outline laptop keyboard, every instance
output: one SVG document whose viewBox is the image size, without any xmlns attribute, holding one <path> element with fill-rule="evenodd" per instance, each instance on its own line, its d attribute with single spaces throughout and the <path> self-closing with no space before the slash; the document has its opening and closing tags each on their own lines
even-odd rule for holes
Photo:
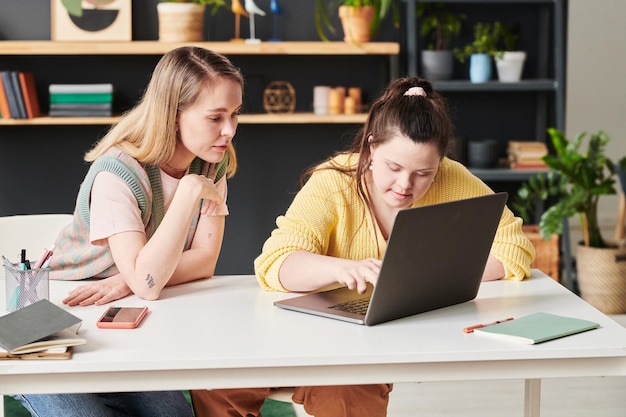
<svg viewBox="0 0 626 417">
<path fill-rule="evenodd" d="M 360 299 L 348 301 L 329 307 L 332 309 L 350 313 L 362 315 L 366 314 L 369 304 L 370 298 L 363 298 L 365 299 Z"/>
</svg>

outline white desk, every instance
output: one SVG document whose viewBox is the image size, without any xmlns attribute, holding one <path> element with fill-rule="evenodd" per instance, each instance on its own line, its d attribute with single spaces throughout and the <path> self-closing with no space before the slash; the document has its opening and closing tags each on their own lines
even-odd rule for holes
<svg viewBox="0 0 626 417">
<path fill-rule="evenodd" d="M 225 276 L 165 289 L 159 301 L 146 302 L 134 297 L 121 300 L 117 305 L 148 305 L 151 311 L 139 329 L 131 330 L 104 330 L 95 327 L 95 322 L 105 307 L 70 308 L 71 312 L 85 320 L 80 332 L 89 342 L 76 348 L 73 359 L 65 361 L 0 361 L 0 394 L 122 391 L 368 383 L 510 379 L 526 379 L 525 417 L 538 416 L 540 409 L 540 378 L 626 375 L 626 330 L 539 271 L 534 271 L 533 278 L 522 282 L 499 281 L 484 283 L 475 301 L 371 327 L 366 327 L 279 309 L 271 304 L 286 294 L 262 292 L 253 276 Z M 600 329 L 534 346 L 496 340 L 462 332 L 465 326 L 533 313 L 543 311 L 591 320 L 601 323 Z M 75 282 L 52 282 L 50 299 L 58 304 Z M 4 294 L 0 306 L 4 312 Z"/>
</svg>

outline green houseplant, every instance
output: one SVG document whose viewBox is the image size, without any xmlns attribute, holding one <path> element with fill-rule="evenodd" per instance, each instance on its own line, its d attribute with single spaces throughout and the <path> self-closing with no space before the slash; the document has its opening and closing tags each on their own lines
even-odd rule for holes
<svg viewBox="0 0 626 417">
<path fill-rule="evenodd" d="M 315 19 L 316 29 L 319 36 L 323 41 L 329 41 L 326 31 L 333 35 L 337 32 L 332 22 L 332 17 L 334 13 L 338 13 L 342 21 L 342 25 L 344 32 L 344 41 L 355 43 L 367 42 L 376 34 L 381 23 L 391 13 L 395 27 L 399 27 L 399 12 L 396 4 L 394 0 L 315 0 Z M 353 23 L 366 25 L 361 29 L 350 26 Z M 368 20 L 361 22 L 361 17 Z"/>
<path fill-rule="evenodd" d="M 416 9 L 416 15 L 421 18 L 420 25 L 420 35 L 427 41 L 426 48 L 421 50 L 421 62 L 423 75 L 430 80 L 446 80 L 452 77 L 454 60 L 453 51 L 449 49 L 451 40 L 460 35 L 462 24 L 462 20 L 465 19 L 465 15 L 452 13 L 443 3 L 418 3 Z"/>
<path fill-rule="evenodd" d="M 505 82 L 518 82 L 521 78 L 523 67 L 526 57 L 526 52 L 518 49 L 519 35 L 512 25 L 507 25 L 497 22 L 493 24 L 496 38 L 497 50 L 494 56 L 499 81 Z"/>
<path fill-rule="evenodd" d="M 491 23 L 483 22 L 477 22 L 474 26 L 474 34 L 471 42 L 462 47 L 454 49 L 454 56 L 463 64 L 467 58 L 470 58 L 470 67 L 469 71 L 470 77 L 470 81 L 475 83 L 486 82 L 491 78 L 491 58 L 495 56 L 498 50 L 497 45 L 499 33 Z"/>
<path fill-rule="evenodd" d="M 548 172 L 536 174 L 520 187 L 512 205 L 527 220 L 537 198 L 544 200 L 551 198 L 555 201 L 541 216 L 539 223 L 539 230 L 543 238 L 547 239 L 554 234 L 562 234 L 565 220 L 578 214 L 583 235 L 583 241 L 578 245 L 577 258 L 578 281 L 582 297 L 601 310 L 612 314 L 626 310 L 626 263 L 618 260 L 626 258 L 626 249 L 620 248 L 604 239 L 601 232 L 598 215 L 598 205 L 600 197 L 616 193 L 616 181 L 617 173 L 626 170 L 626 156 L 615 162 L 606 154 L 606 146 L 611 138 L 603 131 L 590 135 L 586 141 L 587 133 L 579 134 L 574 140 L 568 140 L 562 132 L 552 128 L 548 131 L 555 153 L 542 158 L 548 167 Z M 611 305 L 606 305 L 606 299 L 619 300 Z M 616 298 L 616 288 L 620 291 Z"/>
</svg>

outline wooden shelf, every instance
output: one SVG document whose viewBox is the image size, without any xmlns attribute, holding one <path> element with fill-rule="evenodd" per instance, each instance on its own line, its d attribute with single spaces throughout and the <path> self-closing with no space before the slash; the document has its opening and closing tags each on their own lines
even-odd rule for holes
<svg viewBox="0 0 626 417">
<path fill-rule="evenodd" d="M 367 115 L 363 113 L 350 115 L 317 115 L 313 113 L 293 113 L 291 114 L 244 114 L 239 117 L 239 124 L 361 124 L 365 122 Z M 34 125 L 108 125 L 113 124 L 119 121 L 119 117 L 39 117 L 31 119 L 0 119 L 0 125 L 8 126 L 13 125 L 17 126 Z"/>
<path fill-rule="evenodd" d="M 194 45 L 203 47 L 225 55 L 397 55 L 400 51 L 399 43 L 391 42 L 370 42 L 356 45 L 344 42 L 263 42 L 256 44 L 247 44 L 243 42 L 215 42 L 173 43 L 154 41 L 109 42 L 81 42 L 31 41 L 0 41 L 0 55 L 160 55 L 180 46 Z"/>
</svg>

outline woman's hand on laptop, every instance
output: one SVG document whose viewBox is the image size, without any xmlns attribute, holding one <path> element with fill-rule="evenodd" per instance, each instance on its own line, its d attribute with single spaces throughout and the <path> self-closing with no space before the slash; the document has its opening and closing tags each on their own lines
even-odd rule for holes
<svg viewBox="0 0 626 417">
<path fill-rule="evenodd" d="M 378 278 L 382 261 L 374 258 L 369 258 L 362 260 L 343 260 L 341 267 L 337 275 L 337 281 L 352 290 L 356 289 L 358 293 L 362 294 L 366 292 L 367 288 L 367 282 L 371 283 L 375 286 Z"/>
<path fill-rule="evenodd" d="M 315 291 L 338 283 L 363 294 L 367 289 L 367 281 L 376 285 L 382 261 L 374 258 L 370 258 L 362 260 L 352 260 L 316 254 L 303 250 L 290 253 L 280 268 L 280 282 L 287 291 L 302 292 Z"/>
</svg>

